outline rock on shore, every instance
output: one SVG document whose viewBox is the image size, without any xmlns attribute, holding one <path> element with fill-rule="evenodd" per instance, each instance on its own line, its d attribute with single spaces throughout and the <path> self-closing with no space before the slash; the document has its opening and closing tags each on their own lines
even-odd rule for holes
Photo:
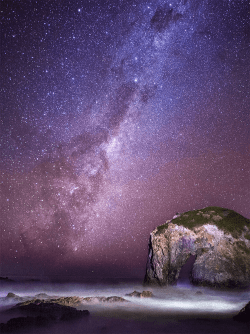
<svg viewBox="0 0 250 334">
<path fill-rule="evenodd" d="M 125 295 L 131 297 L 145 298 L 149 298 L 153 296 L 153 293 L 150 291 L 144 291 L 140 292 L 136 291 L 131 292 L 133 293 L 127 294 Z"/>
<path fill-rule="evenodd" d="M 233 319 L 240 322 L 250 322 L 250 302 L 248 302 L 240 311 Z"/>
<path fill-rule="evenodd" d="M 191 256 L 195 259 L 190 274 L 190 280 L 193 284 L 200 285 L 218 287 L 246 287 L 250 285 L 250 220 L 231 210 L 218 207 L 208 207 L 203 209 L 190 211 L 182 214 L 178 214 L 164 224 L 158 227 L 150 234 L 148 259 L 144 284 L 171 285 L 176 284 L 181 270 Z"/>
<path fill-rule="evenodd" d="M 56 302 L 46 300 L 33 299 L 18 304 L 11 308 L 8 312 L 14 311 L 18 311 L 25 315 L 24 316 L 11 318 L 7 323 L 0 323 L 0 332 L 14 332 L 21 329 L 27 329 L 32 327 L 36 327 L 47 326 L 55 322 L 69 320 L 73 320 L 84 317 L 89 315 L 89 310 L 78 310 L 75 308 L 70 306 L 66 306 Z"/>
</svg>

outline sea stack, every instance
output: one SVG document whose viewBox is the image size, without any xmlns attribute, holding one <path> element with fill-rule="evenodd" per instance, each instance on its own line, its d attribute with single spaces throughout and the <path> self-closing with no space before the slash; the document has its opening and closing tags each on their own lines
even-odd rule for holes
<svg viewBox="0 0 250 334">
<path fill-rule="evenodd" d="M 150 234 L 149 245 L 149 250 L 144 284 L 151 284 L 163 286 L 176 284 L 183 266 L 192 258 L 193 262 L 189 277 L 191 283 L 197 285 L 228 288 L 244 288 L 250 286 L 250 220 L 232 210 L 219 207 L 209 207 L 198 210 L 195 210 L 175 215 L 173 219 L 158 227 Z"/>
</svg>

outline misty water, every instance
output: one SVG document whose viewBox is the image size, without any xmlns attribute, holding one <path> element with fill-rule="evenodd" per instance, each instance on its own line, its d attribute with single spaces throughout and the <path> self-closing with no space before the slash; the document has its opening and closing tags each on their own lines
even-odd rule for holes
<svg viewBox="0 0 250 334">
<path fill-rule="evenodd" d="M 19 334 L 36 332 L 37 334 L 58 333 L 62 334 L 77 333 L 146 333 L 177 333 L 225 333 L 250 333 L 249 324 L 239 323 L 232 319 L 250 300 L 250 290 L 218 290 L 193 286 L 184 281 L 173 287 L 146 287 L 137 281 L 132 282 L 120 279 L 116 280 L 97 282 L 90 281 L 78 283 L 56 283 L 27 281 L 19 282 L 0 282 L 0 323 L 6 323 L 12 316 L 5 311 L 18 302 L 5 298 L 10 291 L 22 297 L 35 295 L 41 293 L 56 297 L 67 296 L 91 297 L 98 296 L 121 296 L 129 302 L 109 303 L 96 302 L 82 304 L 78 309 L 89 310 L 90 315 L 81 319 L 54 323 L 48 326 L 17 330 Z M 125 296 L 135 290 L 137 291 L 150 290 L 154 296 L 150 298 L 141 298 Z"/>
</svg>

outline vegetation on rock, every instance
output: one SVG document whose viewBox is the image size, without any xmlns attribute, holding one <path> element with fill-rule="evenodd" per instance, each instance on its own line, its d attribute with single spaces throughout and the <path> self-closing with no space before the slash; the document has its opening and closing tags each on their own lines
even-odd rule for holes
<svg viewBox="0 0 250 334">
<path fill-rule="evenodd" d="M 214 206 L 210 206 L 199 210 L 195 210 L 182 213 L 171 221 L 172 223 L 183 226 L 192 230 L 197 227 L 204 225 L 205 223 L 215 225 L 226 233 L 231 233 L 234 238 L 238 238 L 243 232 L 247 232 L 245 236 L 248 239 L 250 239 L 250 233 L 249 235 L 250 227 L 250 219 L 248 219 L 233 210 L 228 209 Z M 160 233 L 164 231 L 168 226 L 168 222 L 164 224 L 157 227 L 157 231 Z M 244 230 L 245 225 L 248 229 L 248 231 Z"/>
</svg>

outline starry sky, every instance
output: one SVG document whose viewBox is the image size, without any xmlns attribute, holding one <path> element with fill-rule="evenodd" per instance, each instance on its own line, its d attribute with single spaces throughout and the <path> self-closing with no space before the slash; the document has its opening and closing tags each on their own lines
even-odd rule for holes
<svg viewBox="0 0 250 334">
<path fill-rule="evenodd" d="M 55 275 L 62 277 L 144 277 L 150 232 L 157 226 L 172 218 L 175 213 L 211 206 L 221 206 L 235 210 L 250 219 L 250 5 L 248 0 L 147 0 L 43 0 L 0 0 L 1 25 L 0 150 L 1 260 L 0 275 L 49 277 Z"/>
</svg>

